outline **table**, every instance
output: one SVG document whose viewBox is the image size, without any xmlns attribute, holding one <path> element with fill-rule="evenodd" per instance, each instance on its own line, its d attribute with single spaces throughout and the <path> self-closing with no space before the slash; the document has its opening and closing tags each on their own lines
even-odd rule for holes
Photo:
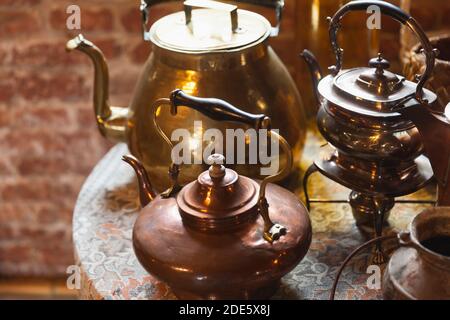
<svg viewBox="0 0 450 320">
<path fill-rule="evenodd" d="M 81 272 L 81 282 L 80 297 L 84 299 L 176 299 L 170 289 L 163 283 L 147 273 L 139 264 L 132 249 L 132 228 L 139 209 L 137 185 L 132 169 L 121 161 L 121 156 L 128 153 L 127 145 L 119 144 L 111 149 L 97 165 L 84 183 L 75 206 L 73 220 L 73 237 L 76 260 Z M 273 299 L 328 299 L 330 289 L 339 265 L 354 248 L 370 238 L 371 234 L 360 229 L 355 225 L 349 205 L 345 203 L 321 203 L 312 205 L 310 213 L 313 230 L 313 239 L 309 252 L 301 263 L 291 272 L 282 279 L 282 284 Z M 370 260 L 370 249 L 353 259 L 342 274 L 335 299 L 381 299 L 381 290 L 369 289 L 366 283 L 370 274 L 366 273 Z M 346 199 L 350 191 L 315 173 L 310 180 L 310 191 L 313 196 L 338 199 Z M 394 208 L 389 219 L 390 226 L 388 231 L 405 229 L 413 217 L 428 205 L 425 204 L 398 203 Z M 316 130 L 309 130 L 301 167 L 303 171 L 310 165 L 322 142 Z M 418 192 L 410 197 L 417 199 L 433 199 L 433 186 Z M 302 197 L 302 190 L 298 189 L 294 192 Z"/>
</svg>

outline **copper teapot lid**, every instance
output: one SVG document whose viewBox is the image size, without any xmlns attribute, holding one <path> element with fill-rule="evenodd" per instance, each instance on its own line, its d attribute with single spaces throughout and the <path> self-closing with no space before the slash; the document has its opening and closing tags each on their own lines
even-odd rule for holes
<svg viewBox="0 0 450 320">
<path fill-rule="evenodd" d="M 219 154 L 214 154 L 208 157 L 208 162 L 211 166 L 208 171 L 201 173 L 196 181 L 191 182 L 180 191 L 177 197 L 177 202 L 179 210 L 184 222 L 188 224 L 194 224 L 196 228 L 200 228 L 204 230 L 211 229 L 226 229 L 240 225 L 256 217 L 258 210 L 257 204 L 258 200 L 258 184 L 253 180 L 243 176 L 239 176 L 235 171 L 224 167 L 224 156 Z"/>
<path fill-rule="evenodd" d="M 400 101 L 409 96 L 413 96 L 416 90 L 416 84 L 407 80 L 403 77 L 395 74 L 387 70 L 390 66 L 389 61 L 383 58 L 379 53 L 377 58 L 374 58 L 369 61 L 369 68 L 354 68 L 340 72 L 334 79 L 333 84 L 338 90 L 338 92 L 343 93 L 360 101 L 367 102 L 374 105 L 375 111 L 394 111 L 395 107 Z"/>
<path fill-rule="evenodd" d="M 150 32 L 150 38 L 153 43 L 159 46 L 170 50 L 182 52 L 196 53 L 236 49 L 260 42 L 267 38 L 270 34 L 271 30 L 271 26 L 267 19 L 260 15 L 246 10 L 238 10 L 237 6 L 208 0 L 188 0 L 184 2 L 184 11 L 168 15 L 162 18 L 152 25 Z M 195 7 L 203 8 L 201 9 L 191 10 Z"/>
</svg>

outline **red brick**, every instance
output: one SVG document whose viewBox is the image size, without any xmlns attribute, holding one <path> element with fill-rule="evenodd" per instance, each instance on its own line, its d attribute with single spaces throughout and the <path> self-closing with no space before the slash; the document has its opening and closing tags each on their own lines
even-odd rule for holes
<svg viewBox="0 0 450 320">
<path fill-rule="evenodd" d="M 15 263 L 28 262 L 33 260 L 32 251 L 33 251 L 31 246 L 21 244 L 23 245 L 16 245 L 8 247 L 4 247 L 0 248 L 0 261 L 8 262 L 11 263 Z M 0 270 L 1 272 L 1 267 Z"/>
<path fill-rule="evenodd" d="M 1 48 L 0 49 L 0 65 L 4 63 L 8 54 L 5 49 Z"/>
<path fill-rule="evenodd" d="M 50 107 L 46 106 L 40 107 L 32 107 L 27 107 L 14 110 L 14 127 L 19 127 L 23 126 L 30 127 L 58 127 L 65 126 L 69 121 L 69 116 L 68 112 L 69 107 Z M 0 124 L 1 122 L 1 111 L 0 113 Z"/>
<path fill-rule="evenodd" d="M 68 182 L 60 182 L 55 178 L 53 179 L 44 179 L 22 180 L 4 183 L 0 188 L 2 189 L 1 193 L 3 201 L 48 201 L 56 203 L 60 203 L 64 197 L 71 196 L 75 196 L 79 190 L 79 185 L 73 185 Z"/>
<path fill-rule="evenodd" d="M 14 229 L 11 225 L 5 224 L 0 224 L 0 241 L 4 239 L 11 239 L 15 237 L 16 236 L 14 230 Z M 0 248 L 0 256 L 2 250 Z"/>
<path fill-rule="evenodd" d="M 111 59 L 116 58 L 120 56 L 122 52 L 122 47 L 117 39 L 113 38 L 105 38 L 99 39 L 93 38 L 89 40 L 91 40 L 103 53 L 107 59 Z"/>
<path fill-rule="evenodd" d="M 12 171 L 11 165 L 8 160 L 4 155 L 0 160 L 0 176 L 10 175 L 13 174 L 13 169 Z"/>
<path fill-rule="evenodd" d="M 50 155 L 49 157 L 39 156 L 31 156 L 22 158 L 18 160 L 17 168 L 19 173 L 23 176 L 28 176 L 32 175 L 45 176 L 62 174 L 70 172 L 67 164 L 68 160 L 61 156 L 55 157 Z"/>
<path fill-rule="evenodd" d="M 62 64 L 69 66 L 73 64 L 90 64 L 89 60 L 87 56 L 83 54 L 70 53 L 65 50 L 66 39 L 62 40 L 59 39 L 54 41 L 49 41 L 45 40 L 37 43 L 31 43 L 12 49 L 12 63 L 19 65 L 48 66 L 58 66 Z"/>
<path fill-rule="evenodd" d="M 141 16 L 139 8 L 136 6 L 126 10 L 124 14 L 121 17 L 121 22 L 125 30 L 129 32 L 137 34 L 141 32 Z"/>
<path fill-rule="evenodd" d="M 3 102 L 5 103 L 10 101 L 13 97 L 15 93 L 15 90 L 13 84 L 9 82 L 5 83 L 0 79 L 0 103 Z"/>
<path fill-rule="evenodd" d="M 151 51 L 150 43 L 142 41 L 136 45 L 130 53 L 130 58 L 133 63 L 138 64 L 140 65 L 146 61 Z"/>
<path fill-rule="evenodd" d="M 40 224 L 48 224 L 58 222 L 65 222 L 69 224 L 72 222 L 73 206 L 71 207 L 57 205 L 50 203 L 45 203 L 38 206 L 33 213 L 36 217 L 37 223 Z"/>
<path fill-rule="evenodd" d="M 5 107 L 0 107 L 0 127 L 4 127 L 10 125 L 11 117 L 11 111 L 9 108 Z M 1 87 L 0 89 L 1 91 Z"/>
<path fill-rule="evenodd" d="M 63 71 L 47 75 L 36 73 L 31 73 L 20 77 L 18 80 L 20 87 L 20 95 L 29 100 L 34 100 L 56 98 L 67 101 L 81 100 L 85 100 L 89 92 L 85 77 L 76 74 Z"/>
<path fill-rule="evenodd" d="M 41 24 L 33 13 L 18 11 L 14 11 L 10 12 L 6 11 L 4 12 L 0 12 L 0 38 L 11 38 L 18 35 L 27 35 L 31 33 L 35 33 L 41 26 Z"/>
<path fill-rule="evenodd" d="M 33 6 L 37 5 L 41 3 L 41 0 L 0 0 L 0 6 L 6 6 L 10 7 L 11 6 L 18 6 L 16 7 L 23 6 Z"/>
</svg>

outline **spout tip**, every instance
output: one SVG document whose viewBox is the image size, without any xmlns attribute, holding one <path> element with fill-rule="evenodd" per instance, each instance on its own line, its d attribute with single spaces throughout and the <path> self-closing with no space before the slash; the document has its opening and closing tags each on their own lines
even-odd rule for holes
<svg viewBox="0 0 450 320">
<path fill-rule="evenodd" d="M 89 41 L 84 38 L 82 34 L 80 34 L 75 37 L 67 42 L 66 45 L 66 49 L 67 51 L 71 51 L 78 48 L 82 45 L 91 46 L 93 46 L 93 44 Z"/>
</svg>

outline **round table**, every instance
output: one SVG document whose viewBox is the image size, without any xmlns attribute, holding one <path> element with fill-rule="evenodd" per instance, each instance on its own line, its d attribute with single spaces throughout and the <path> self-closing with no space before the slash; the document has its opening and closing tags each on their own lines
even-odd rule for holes
<svg viewBox="0 0 450 320">
<path fill-rule="evenodd" d="M 81 272 L 81 282 L 80 297 L 84 299 L 176 299 L 169 287 L 146 272 L 136 259 L 132 246 L 132 228 L 140 207 L 138 199 L 137 184 L 132 169 L 121 160 L 121 156 L 128 153 L 127 145 L 119 144 L 111 149 L 97 165 L 87 179 L 81 190 L 74 210 L 73 225 L 73 237 L 76 260 Z M 364 233 L 355 225 L 349 205 L 345 203 L 313 203 L 310 213 L 313 230 L 313 240 L 308 254 L 296 268 L 282 279 L 282 284 L 273 299 L 327 299 L 339 265 L 354 248 L 370 238 L 371 234 Z M 367 287 L 367 281 L 370 275 L 366 273 L 371 258 L 370 249 L 354 258 L 344 271 L 339 282 L 336 299 L 381 299 L 381 291 Z M 343 199 L 348 198 L 348 190 L 323 177 L 318 173 L 310 178 L 310 192 L 315 197 Z M 399 203 L 394 208 L 389 219 L 390 228 L 386 232 L 406 228 L 413 217 L 428 205 Z M 303 172 L 313 160 L 321 143 L 319 136 L 314 130 L 310 130 L 301 165 Z M 429 199 L 433 197 L 432 187 L 415 193 L 411 198 Z M 302 198 L 302 190 L 296 190 L 297 194 Z"/>
</svg>

